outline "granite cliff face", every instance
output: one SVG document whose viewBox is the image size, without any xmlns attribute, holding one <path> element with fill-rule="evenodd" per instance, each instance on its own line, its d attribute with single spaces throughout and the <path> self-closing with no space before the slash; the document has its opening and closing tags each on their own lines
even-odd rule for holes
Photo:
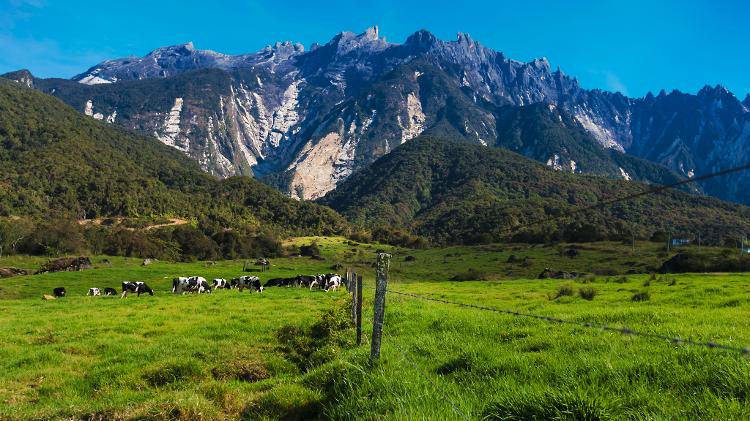
<svg viewBox="0 0 750 421">
<path fill-rule="evenodd" d="M 193 48 L 191 43 L 158 49 L 147 55 L 106 61 L 69 80 L 33 78 L 28 72 L 15 72 L 5 76 L 58 97 L 93 118 L 148 133 L 197 160 L 204 169 L 222 177 L 238 174 L 255 175 L 298 198 L 315 199 L 325 194 L 353 172 L 422 133 L 445 136 L 489 146 L 507 147 L 561 171 L 596 173 L 612 177 L 657 182 L 670 178 L 665 170 L 629 156 L 639 157 L 665 166 L 685 178 L 750 160 L 748 153 L 750 95 L 742 102 L 721 87 L 707 88 L 695 95 L 676 92 L 634 99 L 616 93 L 582 89 L 576 80 L 551 67 L 545 58 L 525 63 L 512 60 L 459 32 L 455 41 L 444 42 L 425 30 L 414 33 L 402 44 L 388 43 L 375 26 L 360 34 L 341 32 L 325 45 L 313 45 L 309 51 L 291 42 L 278 43 L 251 54 L 233 56 Z M 706 193 L 750 204 L 750 197 L 739 187 L 746 176 L 739 174 L 719 182 L 702 184 Z"/>
</svg>

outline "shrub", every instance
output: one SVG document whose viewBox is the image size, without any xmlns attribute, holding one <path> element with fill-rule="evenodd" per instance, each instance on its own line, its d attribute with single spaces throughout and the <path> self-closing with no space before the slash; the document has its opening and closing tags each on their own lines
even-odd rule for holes
<svg viewBox="0 0 750 421">
<path fill-rule="evenodd" d="M 557 294 L 553 296 L 553 300 L 564 296 L 573 296 L 574 294 L 574 290 L 572 286 L 566 285 L 561 285 L 558 289 L 556 293 Z"/>
<path fill-rule="evenodd" d="M 270 374 L 262 362 L 252 359 L 242 357 L 236 359 L 222 362 L 211 370 L 212 376 L 217 380 L 238 380 L 248 382 L 255 382 L 270 378 Z"/>
<path fill-rule="evenodd" d="M 143 378 L 150 385 L 154 387 L 159 387 L 184 380 L 201 377 L 202 372 L 198 364 L 194 361 L 174 361 L 164 364 L 163 366 L 152 369 L 143 374 Z"/>
<path fill-rule="evenodd" d="M 676 285 L 677 282 L 675 278 L 671 278 L 669 281 L 668 286 L 672 286 Z"/>
<path fill-rule="evenodd" d="M 650 295 L 648 291 L 641 291 L 636 293 L 632 296 L 631 301 L 636 302 L 646 301 L 650 300 Z"/>
<path fill-rule="evenodd" d="M 486 280 L 486 275 L 478 270 L 473 268 L 471 268 L 464 272 L 457 274 L 449 280 L 459 282 L 465 281 L 469 281 Z"/>
<path fill-rule="evenodd" d="M 317 242 L 313 241 L 312 243 L 308 245 L 304 245 L 300 246 L 300 255 L 309 257 L 313 257 L 320 256 L 320 250 L 318 245 Z"/>
<path fill-rule="evenodd" d="M 643 286 L 646 287 L 650 286 L 651 281 L 650 280 L 646 280 L 645 282 L 644 280 Z"/>
<path fill-rule="evenodd" d="M 584 299 L 589 301 L 593 300 L 596 295 L 596 290 L 592 287 L 585 287 L 579 289 L 579 296 Z"/>
</svg>

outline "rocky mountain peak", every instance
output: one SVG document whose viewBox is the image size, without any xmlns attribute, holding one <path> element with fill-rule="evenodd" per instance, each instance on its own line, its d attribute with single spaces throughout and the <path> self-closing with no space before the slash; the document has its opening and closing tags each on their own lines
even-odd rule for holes
<svg viewBox="0 0 750 421">
<path fill-rule="evenodd" d="M 188 56 L 196 52 L 196 51 L 192 42 L 187 42 L 187 43 L 170 46 L 162 47 L 155 49 L 146 56 L 152 57 L 175 56 Z"/>
<path fill-rule="evenodd" d="M 748 109 L 750 109 L 750 93 L 748 93 L 742 103 Z"/>
<path fill-rule="evenodd" d="M 34 87 L 34 77 L 30 71 L 26 69 L 22 69 L 17 71 L 11 72 L 1 75 L 0 77 L 12 80 L 27 87 L 32 88 Z"/>
<path fill-rule="evenodd" d="M 379 35 L 379 30 L 377 26 L 367 28 L 362 34 L 356 34 L 352 32 L 342 32 L 335 36 L 327 45 L 335 47 L 338 55 L 345 55 L 355 50 L 364 50 L 370 52 L 374 52 L 382 50 L 389 46 L 384 37 L 382 39 Z"/>
<path fill-rule="evenodd" d="M 440 43 L 436 36 L 427 30 L 421 29 L 410 36 L 405 41 L 404 45 L 418 51 L 427 51 L 435 46 Z"/>
</svg>

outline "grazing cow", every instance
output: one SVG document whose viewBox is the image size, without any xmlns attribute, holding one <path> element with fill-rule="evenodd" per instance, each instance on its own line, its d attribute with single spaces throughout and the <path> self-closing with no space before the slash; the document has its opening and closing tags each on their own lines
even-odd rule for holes
<svg viewBox="0 0 750 421">
<path fill-rule="evenodd" d="M 191 277 L 182 277 L 174 278 L 172 292 L 175 294 L 183 294 L 187 292 L 207 293 L 211 294 L 212 289 L 204 277 L 193 276 Z"/>
<path fill-rule="evenodd" d="M 87 296 L 100 296 L 101 294 L 101 292 L 99 288 L 90 288 L 87 294 Z"/>
<path fill-rule="evenodd" d="M 53 293 L 54 297 L 63 297 L 66 295 L 66 291 L 64 287 L 53 288 Z"/>
<path fill-rule="evenodd" d="M 239 278 L 235 278 L 231 280 L 231 285 L 237 287 L 241 293 L 246 288 L 259 292 L 263 292 L 263 286 L 261 286 L 260 279 L 255 276 L 240 276 Z"/>
<path fill-rule="evenodd" d="M 326 283 L 324 288 L 326 292 L 330 291 L 334 291 L 335 292 L 342 284 L 342 279 L 339 275 L 335 274 L 327 274 L 326 277 Z"/>
<path fill-rule="evenodd" d="M 318 288 L 323 288 L 326 282 L 325 275 L 318 274 L 314 276 L 305 276 L 303 275 L 299 277 L 302 278 L 310 278 L 311 280 L 304 285 L 309 286 L 310 290 L 311 290 L 316 286 L 320 287 Z"/>
<path fill-rule="evenodd" d="M 118 294 L 115 288 L 108 287 L 104 289 L 104 296 L 114 296 Z"/>
<path fill-rule="evenodd" d="M 138 297 L 143 293 L 147 293 L 152 296 L 155 295 L 153 291 L 146 283 L 142 282 L 122 282 L 122 293 L 121 298 L 126 298 L 128 293 L 136 293 Z"/>
<path fill-rule="evenodd" d="M 234 286 L 233 285 L 225 279 L 224 279 L 218 278 L 220 279 L 214 279 L 212 283 L 212 288 L 217 289 L 230 289 Z"/>
<path fill-rule="evenodd" d="M 332 273 L 322 275 L 316 275 L 315 280 L 311 283 L 310 287 L 311 291 L 313 287 L 317 285 L 322 289 L 326 291 L 332 290 L 334 291 L 342 285 L 342 279 L 340 275 Z"/>
<path fill-rule="evenodd" d="M 264 285 L 264 287 L 270 287 L 275 286 L 280 287 L 284 286 L 285 287 L 295 286 L 299 285 L 299 277 L 295 277 L 293 278 L 274 278 L 267 281 Z"/>
</svg>

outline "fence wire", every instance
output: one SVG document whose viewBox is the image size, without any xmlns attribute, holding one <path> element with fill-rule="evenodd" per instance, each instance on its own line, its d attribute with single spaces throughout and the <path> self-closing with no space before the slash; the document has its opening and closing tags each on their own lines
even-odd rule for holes
<svg viewBox="0 0 750 421">
<path fill-rule="evenodd" d="M 668 341 L 674 344 L 694 346 L 736 352 L 746 356 L 750 353 L 750 348 L 737 346 L 725 345 L 710 341 L 700 341 L 675 337 L 659 334 L 637 331 L 626 327 L 614 327 L 604 324 L 600 324 L 568 320 L 555 317 L 539 315 L 497 308 L 488 306 L 464 303 L 452 301 L 388 289 L 388 293 L 429 301 L 492 312 L 505 314 L 517 317 L 531 318 L 559 324 L 565 324 L 634 336 Z"/>
</svg>

